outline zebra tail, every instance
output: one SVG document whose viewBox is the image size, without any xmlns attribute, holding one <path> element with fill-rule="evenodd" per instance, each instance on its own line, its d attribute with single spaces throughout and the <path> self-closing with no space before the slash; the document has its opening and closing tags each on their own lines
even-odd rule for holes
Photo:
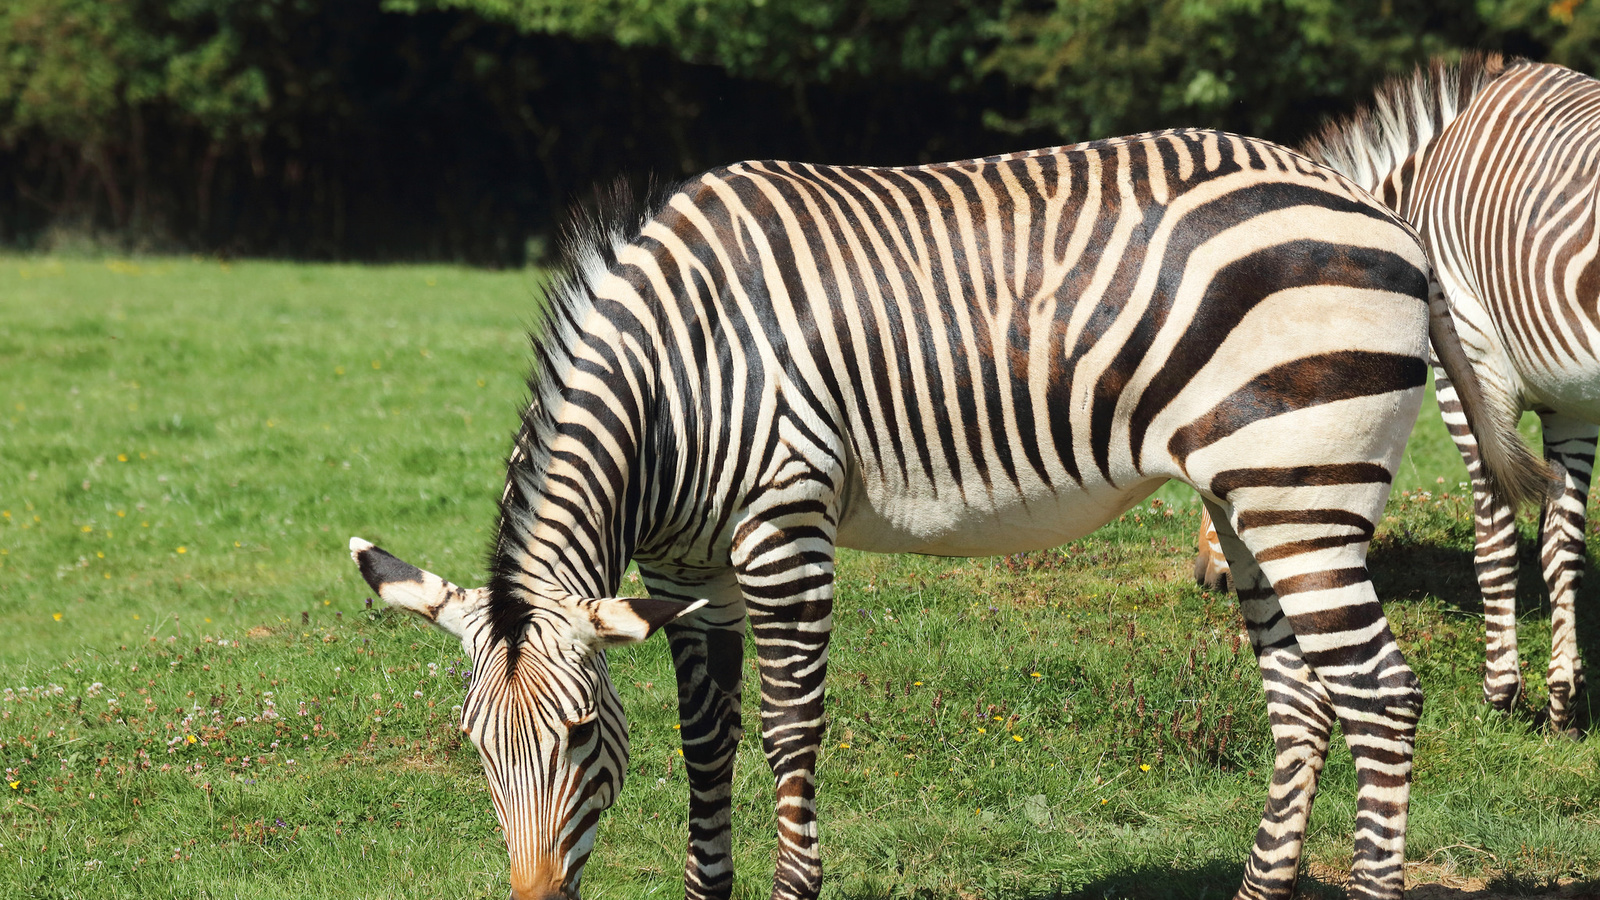
<svg viewBox="0 0 1600 900">
<path fill-rule="evenodd" d="M 1430 279 L 1429 315 L 1429 335 L 1436 357 L 1456 389 L 1470 430 L 1478 445 L 1484 476 L 1491 494 L 1514 511 L 1525 501 L 1543 501 L 1554 476 L 1548 466 L 1524 441 L 1516 428 L 1521 411 L 1518 405 L 1500 392 L 1487 393 L 1467 357 L 1459 338 L 1446 296 L 1436 279 Z"/>
</svg>

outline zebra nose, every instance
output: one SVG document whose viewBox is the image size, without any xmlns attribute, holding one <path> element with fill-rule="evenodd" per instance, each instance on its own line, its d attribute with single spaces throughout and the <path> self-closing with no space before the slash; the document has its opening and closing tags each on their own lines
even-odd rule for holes
<svg viewBox="0 0 1600 900">
<path fill-rule="evenodd" d="M 536 888 L 521 890 L 513 888 L 510 893 L 509 900 L 577 900 L 576 895 L 567 893 L 555 888 Z"/>
<path fill-rule="evenodd" d="M 510 900 L 579 900 L 578 893 L 574 887 L 565 887 L 547 881 L 537 880 L 530 883 L 513 877 L 510 893 Z"/>
</svg>

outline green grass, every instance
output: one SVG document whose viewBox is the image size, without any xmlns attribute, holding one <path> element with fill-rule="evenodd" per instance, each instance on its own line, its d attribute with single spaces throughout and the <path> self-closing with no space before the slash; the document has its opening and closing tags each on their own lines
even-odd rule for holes
<svg viewBox="0 0 1600 900">
<path fill-rule="evenodd" d="M 477 583 L 527 360 L 523 332 L 537 303 L 533 276 L 438 267 L 377 268 L 171 260 L 107 261 L 0 258 L 0 764 L 0 897 L 504 897 L 505 853 L 475 755 L 453 729 L 464 669 L 458 645 L 402 615 L 373 610 L 344 546 L 357 533 L 462 583 Z M 842 553 L 821 796 L 828 898 L 1220 895 L 1236 888 L 1264 797 L 1272 756 L 1258 680 L 1230 598 L 1203 592 L 1187 581 L 1198 511 L 1187 488 L 1170 487 L 1102 532 L 1061 550 L 1008 559 L 949 560 Z M 1600 875 L 1600 748 L 1530 729 L 1530 714 L 1494 715 L 1478 701 L 1482 646 L 1459 464 L 1434 411 L 1426 407 L 1372 555 L 1378 589 L 1429 698 L 1420 734 L 1409 852 L 1418 880 L 1462 872 L 1511 888 Z M 586 898 L 680 897 L 686 789 L 676 747 L 674 690 L 663 641 L 612 653 L 612 667 L 634 726 L 629 784 L 604 823 L 584 884 Z M 750 691 L 735 806 L 739 898 L 767 896 L 774 848 L 771 781 L 756 738 Z M 1348 860 L 1355 782 L 1348 752 L 1336 745 L 1312 822 L 1306 892 L 1329 896 Z M 1530 692 L 1540 703 L 1549 618 L 1527 565 L 1524 635 Z M 1597 622 L 1580 618 L 1591 660 Z"/>
</svg>

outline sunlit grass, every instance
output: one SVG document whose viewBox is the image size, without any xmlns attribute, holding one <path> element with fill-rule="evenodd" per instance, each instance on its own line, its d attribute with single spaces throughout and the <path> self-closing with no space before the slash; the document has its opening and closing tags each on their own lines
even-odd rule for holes
<svg viewBox="0 0 1600 900">
<path fill-rule="evenodd" d="M 406 617 L 369 609 L 344 542 L 357 533 L 460 582 L 477 583 L 527 359 L 522 333 L 537 303 L 533 276 L 436 267 L 376 268 L 173 260 L 72 261 L 0 257 L 0 724 L 0 896 L 504 897 L 505 855 L 474 752 L 453 729 L 466 671 L 457 645 Z M 1198 509 L 1186 488 L 1168 488 L 1100 533 L 1061 550 L 1005 559 L 949 560 L 842 553 L 820 789 L 829 897 L 1218 895 L 1234 890 L 1259 815 L 1272 758 L 1258 678 L 1231 599 L 1200 591 L 1187 578 Z M 1445 870 L 1504 879 L 1595 878 L 1600 864 L 1600 750 L 1488 712 L 1479 701 L 1480 631 L 1461 469 L 1434 410 L 1426 408 L 1374 548 L 1374 574 L 1400 638 L 1427 691 L 1409 850 L 1420 878 Z M 634 724 L 629 784 L 602 826 L 585 897 L 678 896 L 685 836 L 685 786 L 675 724 L 675 691 L 663 641 L 612 653 L 612 669 Z M 754 690 L 748 690 L 735 802 L 739 898 L 768 896 L 774 847 L 771 780 L 759 747 Z M 1312 823 L 1308 890 L 1320 892 L 1348 861 L 1355 782 L 1347 751 L 1336 746 Z M 1548 625 L 1527 567 L 1524 639 L 1530 694 L 1541 703 Z M 1592 660 L 1595 620 L 1580 618 Z"/>
</svg>

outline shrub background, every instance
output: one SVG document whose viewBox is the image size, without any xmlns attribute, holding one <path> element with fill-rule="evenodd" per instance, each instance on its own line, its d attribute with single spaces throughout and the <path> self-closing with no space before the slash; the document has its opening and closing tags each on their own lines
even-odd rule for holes
<svg viewBox="0 0 1600 900">
<path fill-rule="evenodd" d="M 903 164 L 965 157 L 1163 127 L 1215 126 L 1291 142 L 1367 97 L 1376 82 L 1433 54 L 1492 48 L 1592 70 L 1600 50 L 1600 9 L 1579 0 L 1380 0 L 1054 0 L 926 0 L 9 0 L 0 6 L 0 244 L 42 250 L 80 246 L 366 260 L 437 259 L 512 266 L 542 255 L 567 205 L 613 177 L 673 179 L 740 158 L 795 158 L 834 163 Z"/>
</svg>

